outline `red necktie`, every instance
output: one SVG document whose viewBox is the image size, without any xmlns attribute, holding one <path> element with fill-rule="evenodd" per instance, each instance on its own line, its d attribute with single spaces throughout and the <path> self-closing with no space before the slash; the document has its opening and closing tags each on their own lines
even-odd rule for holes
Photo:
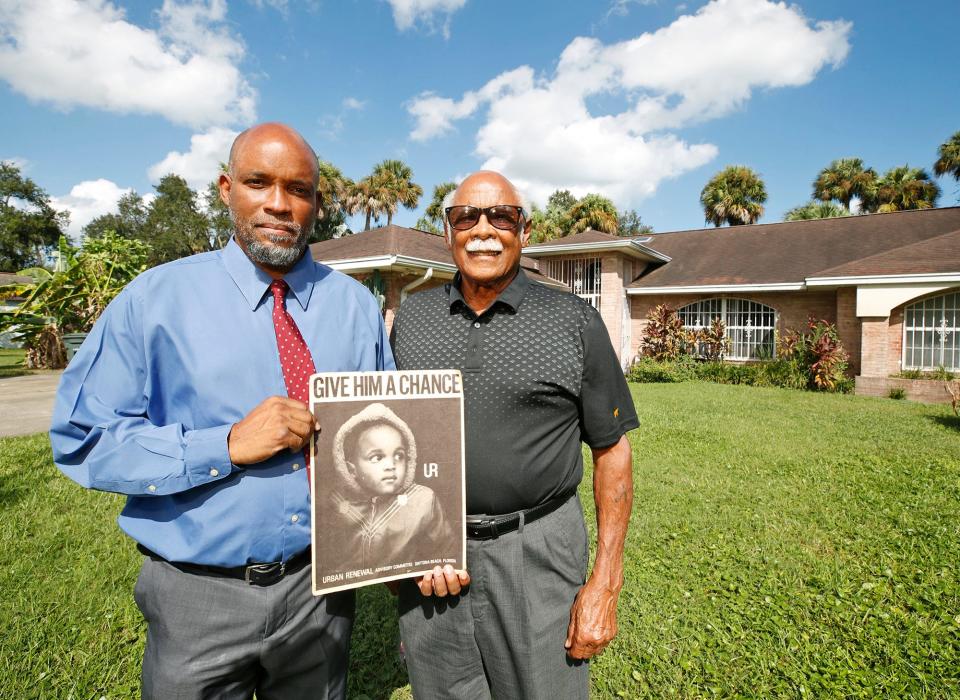
<svg viewBox="0 0 960 700">
<path fill-rule="evenodd" d="M 311 354 L 295 322 L 285 308 L 285 296 L 290 286 L 283 280 L 275 280 L 270 286 L 274 301 L 273 312 L 273 319 L 280 361 L 288 396 L 309 405 L 309 377 L 316 371 Z M 309 482 L 309 445 L 304 450 Z"/>
</svg>

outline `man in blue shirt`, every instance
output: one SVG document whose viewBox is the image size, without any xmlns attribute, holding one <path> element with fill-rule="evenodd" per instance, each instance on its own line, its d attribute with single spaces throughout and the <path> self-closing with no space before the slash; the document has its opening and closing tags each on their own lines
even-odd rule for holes
<svg viewBox="0 0 960 700">
<path fill-rule="evenodd" d="M 262 124 L 241 133 L 231 149 L 228 173 L 220 176 L 220 191 L 235 223 L 235 235 L 223 250 L 192 256 L 148 270 L 127 286 L 104 313 L 64 373 L 57 395 L 51 434 L 55 463 L 65 474 L 85 487 L 128 495 L 119 523 L 147 556 L 135 588 L 135 598 L 149 626 L 142 675 L 144 698 L 296 698 L 345 697 L 347 654 L 354 607 L 352 592 L 315 598 L 311 595 L 310 508 L 304 449 L 316 427 L 306 404 L 288 397 L 277 344 L 288 337 L 275 326 L 278 298 L 296 326 L 317 371 L 393 370 L 394 363 L 376 302 L 361 284 L 312 260 L 306 242 L 320 207 L 317 156 L 298 133 L 280 124 Z"/>
</svg>

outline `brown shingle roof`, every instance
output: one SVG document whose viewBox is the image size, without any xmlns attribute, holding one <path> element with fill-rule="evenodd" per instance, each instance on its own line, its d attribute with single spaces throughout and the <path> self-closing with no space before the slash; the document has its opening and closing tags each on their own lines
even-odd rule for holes
<svg viewBox="0 0 960 700">
<path fill-rule="evenodd" d="M 910 244 L 819 272 L 815 277 L 845 277 L 858 276 L 927 274 L 960 272 L 960 229 L 931 239 Z"/>
<path fill-rule="evenodd" d="M 534 245 L 546 247 L 557 245 L 569 245 L 585 243 L 606 243 L 629 240 L 625 238 L 591 229 L 565 237 L 548 240 Z"/>
<path fill-rule="evenodd" d="M 646 246 L 671 257 L 672 261 L 654 269 L 629 286 L 633 288 L 683 286 L 788 283 L 800 283 L 807 278 L 822 276 L 825 271 L 936 237 L 960 228 L 960 207 L 804 221 L 775 223 L 652 234 Z"/>
<path fill-rule="evenodd" d="M 382 227 L 312 244 L 311 251 L 315 260 L 329 262 L 393 255 L 399 255 L 452 265 L 452 259 L 442 237 L 422 231 L 393 225 Z"/>
</svg>

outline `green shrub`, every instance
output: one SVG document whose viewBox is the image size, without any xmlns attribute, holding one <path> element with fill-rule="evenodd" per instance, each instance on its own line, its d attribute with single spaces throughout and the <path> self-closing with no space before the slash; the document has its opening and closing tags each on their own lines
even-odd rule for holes
<svg viewBox="0 0 960 700">
<path fill-rule="evenodd" d="M 906 392 L 904 388 L 900 387 L 893 387 L 888 390 L 887 397 L 896 400 L 902 400 L 906 398 Z"/>
<path fill-rule="evenodd" d="M 928 378 L 925 373 L 921 370 L 917 369 L 907 369 L 909 370 L 904 370 L 898 374 L 892 376 L 895 376 L 893 377 L 915 380 Z"/>
<path fill-rule="evenodd" d="M 675 383 L 689 381 L 697 378 L 696 371 L 696 362 L 688 356 L 683 355 L 674 360 L 665 360 L 659 361 L 649 357 L 641 357 L 629 368 L 627 375 L 628 381 L 639 383 Z"/>
<path fill-rule="evenodd" d="M 795 359 L 788 359 L 780 358 L 756 365 L 758 373 L 758 385 L 770 386 L 794 389 L 803 389 L 807 388 L 809 377 L 807 369 Z"/>
<path fill-rule="evenodd" d="M 951 381 L 955 378 L 955 374 L 942 366 L 940 366 L 931 371 L 926 371 L 918 369 L 908 369 L 890 376 L 897 378 L 916 380 Z"/>
</svg>

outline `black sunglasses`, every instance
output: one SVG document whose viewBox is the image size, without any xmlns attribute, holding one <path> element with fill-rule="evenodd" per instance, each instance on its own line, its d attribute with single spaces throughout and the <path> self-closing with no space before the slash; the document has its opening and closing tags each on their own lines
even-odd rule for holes
<svg viewBox="0 0 960 700">
<path fill-rule="evenodd" d="M 522 207 L 511 205 L 496 205 L 484 208 L 480 208 L 468 205 L 449 206 L 445 211 L 448 221 L 453 230 L 464 231 L 474 227 L 479 221 L 481 214 L 485 215 L 489 224 L 498 229 L 516 231 L 525 217 L 525 213 Z"/>
</svg>

